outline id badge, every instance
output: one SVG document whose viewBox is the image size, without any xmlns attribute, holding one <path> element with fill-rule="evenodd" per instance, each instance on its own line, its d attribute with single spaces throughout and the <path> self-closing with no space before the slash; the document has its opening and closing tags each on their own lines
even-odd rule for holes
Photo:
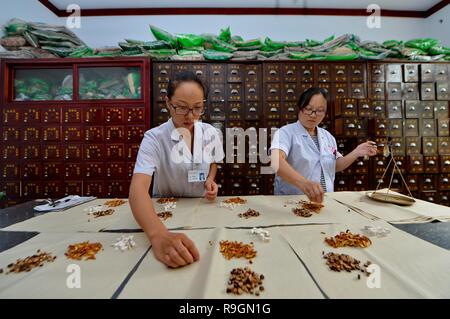
<svg viewBox="0 0 450 319">
<path fill-rule="evenodd" d="M 198 182 L 202 182 L 206 181 L 206 174 L 204 170 L 189 170 L 188 173 L 188 182 L 191 183 Z"/>
</svg>

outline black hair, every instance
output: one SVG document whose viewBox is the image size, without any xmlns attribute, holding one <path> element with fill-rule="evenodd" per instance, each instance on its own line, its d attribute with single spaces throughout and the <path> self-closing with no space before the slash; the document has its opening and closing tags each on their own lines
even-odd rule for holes
<svg viewBox="0 0 450 319">
<path fill-rule="evenodd" d="M 324 100 L 328 100 L 328 90 L 327 90 L 323 88 L 316 87 L 312 87 L 306 90 L 301 94 L 297 104 L 299 110 L 303 110 L 305 107 L 309 105 L 310 101 L 314 95 L 320 94 L 321 95 L 326 99 Z"/>
<path fill-rule="evenodd" d="M 175 74 L 174 78 L 169 80 L 167 90 L 167 96 L 170 100 L 172 98 L 175 92 L 179 85 L 185 82 L 192 82 L 197 83 L 202 89 L 204 94 L 204 98 L 206 101 L 208 94 L 208 88 L 203 82 L 197 75 L 190 71 L 183 71 L 176 74 Z"/>
</svg>

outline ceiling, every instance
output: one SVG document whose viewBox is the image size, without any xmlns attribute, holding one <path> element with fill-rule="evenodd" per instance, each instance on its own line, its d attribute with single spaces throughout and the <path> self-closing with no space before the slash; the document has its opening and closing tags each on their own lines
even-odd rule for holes
<svg viewBox="0 0 450 319">
<path fill-rule="evenodd" d="M 77 0 L 76 2 L 80 7 L 84 16 L 127 15 L 183 14 L 277 14 L 342 15 L 368 15 L 366 7 L 370 4 L 375 3 L 380 6 L 382 15 L 388 16 L 411 17 L 425 18 L 436 12 L 450 3 L 450 0 L 376 0 L 257 0 L 217 0 L 213 1 L 199 0 L 162 0 L 158 1 L 146 0 Z M 58 16 L 67 16 L 66 7 L 75 2 L 71 0 L 37 0 Z"/>
</svg>

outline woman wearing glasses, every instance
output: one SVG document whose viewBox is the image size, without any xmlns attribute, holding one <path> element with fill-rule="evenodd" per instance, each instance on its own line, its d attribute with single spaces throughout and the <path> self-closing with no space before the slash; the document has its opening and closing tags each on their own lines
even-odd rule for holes
<svg viewBox="0 0 450 319">
<path fill-rule="evenodd" d="M 218 187 L 214 181 L 217 170 L 216 162 L 222 161 L 224 154 L 220 136 L 214 127 L 199 120 L 204 111 L 204 104 L 207 94 L 206 89 L 201 80 L 191 72 L 183 72 L 178 74 L 168 84 L 166 101 L 171 117 L 167 122 L 146 132 L 139 150 L 130 187 L 129 200 L 133 215 L 150 240 L 155 257 L 167 266 L 175 268 L 192 263 L 199 259 L 199 253 L 193 242 L 184 234 L 169 232 L 156 214 L 149 192 L 152 179 L 153 184 L 152 197 L 200 197 L 204 196 L 209 200 L 213 200 L 217 197 Z"/>
<path fill-rule="evenodd" d="M 345 156 L 338 152 L 335 138 L 326 130 L 317 126 L 324 120 L 327 109 L 327 91 L 320 88 L 310 88 L 302 93 L 299 99 L 298 106 L 299 110 L 297 122 L 283 126 L 275 133 L 271 148 L 272 167 L 276 170 L 274 190 L 275 195 L 285 195 L 306 194 L 311 201 L 322 203 L 324 192 L 334 192 L 334 185 L 335 173 L 343 170 L 350 166 L 358 157 L 374 156 L 377 152 L 376 144 L 370 141 L 360 144 L 351 152 Z"/>
</svg>

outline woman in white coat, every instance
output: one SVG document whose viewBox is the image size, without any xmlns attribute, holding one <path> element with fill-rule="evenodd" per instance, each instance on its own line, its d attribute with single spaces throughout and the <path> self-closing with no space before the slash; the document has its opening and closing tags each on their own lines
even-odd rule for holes
<svg viewBox="0 0 450 319">
<path fill-rule="evenodd" d="M 311 201 L 322 203 L 324 192 L 334 192 L 334 185 L 335 173 L 343 170 L 350 166 L 358 157 L 377 155 L 377 148 L 375 143 L 370 141 L 360 144 L 351 152 L 345 156 L 338 152 L 335 138 L 326 130 L 317 126 L 324 120 L 327 109 L 327 93 L 325 89 L 313 87 L 303 92 L 299 99 L 298 106 L 299 110 L 297 122 L 283 126 L 275 133 L 270 150 L 272 165 L 276 172 L 274 191 L 275 195 L 285 195 L 306 194 Z"/>
</svg>

